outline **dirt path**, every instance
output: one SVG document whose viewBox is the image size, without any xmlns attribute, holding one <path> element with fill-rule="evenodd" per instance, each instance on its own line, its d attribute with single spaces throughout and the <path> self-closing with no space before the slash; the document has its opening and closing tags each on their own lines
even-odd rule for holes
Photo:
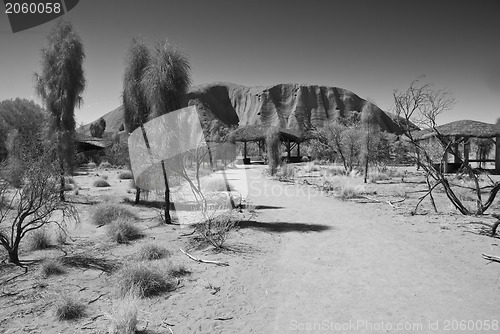
<svg viewBox="0 0 500 334">
<path fill-rule="evenodd" d="M 499 253 L 494 239 L 467 233 L 457 227 L 442 230 L 437 221 L 397 216 L 387 204 L 361 204 L 340 201 L 317 192 L 312 188 L 263 179 L 257 169 L 248 169 L 249 196 L 260 212 L 257 221 L 244 223 L 242 227 L 266 230 L 280 236 L 273 254 L 266 258 L 264 266 L 271 270 L 246 277 L 247 282 L 260 289 L 246 291 L 246 296 L 262 307 L 251 316 L 251 321 L 243 322 L 239 332 L 282 333 L 335 332 L 339 333 L 458 332 L 462 333 L 499 332 L 500 312 L 497 308 L 500 282 L 500 265 L 489 264 L 481 258 L 481 253 Z M 466 330 L 459 330 L 460 321 L 467 326 Z"/>
</svg>

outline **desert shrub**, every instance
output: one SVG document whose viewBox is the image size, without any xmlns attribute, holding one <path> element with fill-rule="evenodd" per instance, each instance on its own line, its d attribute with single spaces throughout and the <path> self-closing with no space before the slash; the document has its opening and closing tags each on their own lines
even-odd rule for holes
<svg viewBox="0 0 500 334">
<path fill-rule="evenodd" d="M 211 177 L 204 181 L 202 185 L 202 189 L 205 191 L 216 192 L 228 191 L 228 186 L 230 191 L 234 190 L 232 186 L 228 181 L 227 185 L 225 181 L 222 177 Z"/>
<path fill-rule="evenodd" d="M 382 172 L 376 171 L 374 172 L 370 172 L 369 174 L 369 178 L 371 183 L 376 183 L 376 181 L 378 181 L 389 180 L 390 178 L 388 174 Z"/>
<path fill-rule="evenodd" d="M 0 178 L 5 180 L 15 188 L 21 188 L 23 183 L 23 178 L 25 167 L 21 160 L 10 156 L 7 160 L 5 165 L 3 165 L 0 171 Z"/>
<path fill-rule="evenodd" d="M 110 334 L 135 334 L 137 331 L 138 318 L 137 320 L 138 309 L 137 305 L 138 301 L 136 297 L 129 295 L 124 298 L 124 299 L 117 302 L 117 306 L 113 308 L 112 314 L 108 315 L 112 322 L 110 330 Z"/>
<path fill-rule="evenodd" d="M 41 272 L 42 276 L 44 277 L 48 277 L 56 275 L 60 275 L 65 273 L 65 271 L 62 265 L 56 261 L 52 260 L 47 260 L 42 263 Z"/>
<path fill-rule="evenodd" d="M 191 272 L 182 264 L 176 264 L 170 263 L 169 268 L 168 266 L 167 272 L 171 278 L 172 277 L 177 278 L 185 276 L 190 274 Z"/>
<path fill-rule="evenodd" d="M 125 207 L 117 204 L 109 203 L 103 203 L 99 204 L 93 212 L 91 217 L 93 224 L 100 226 L 109 224 L 118 219 L 123 220 L 138 220 L 138 217 L 128 209 Z"/>
<path fill-rule="evenodd" d="M 223 245 L 232 231 L 235 230 L 239 222 L 233 217 L 231 212 L 221 212 L 214 210 L 208 213 L 205 220 L 196 226 L 196 231 L 207 241 L 211 244 L 217 249 L 221 249 Z"/>
<path fill-rule="evenodd" d="M 107 161 L 102 161 L 99 166 L 100 169 L 110 168 L 112 167 L 111 163 L 110 163 Z"/>
<path fill-rule="evenodd" d="M 453 189 L 454 192 L 460 201 L 476 201 L 477 199 L 477 197 L 473 190 L 465 188 L 458 187 L 455 189 Z"/>
<path fill-rule="evenodd" d="M 118 243 L 127 243 L 134 240 L 138 239 L 144 236 L 142 232 L 133 224 L 133 221 L 127 220 L 114 220 L 111 224 L 107 225 L 107 235 L 114 241 Z"/>
<path fill-rule="evenodd" d="M 105 180 L 101 178 L 99 179 L 98 179 L 93 182 L 93 186 L 96 187 L 110 187 L 110 184 Z"/>
<path fill-rule="evenodd" d="M 75 182 L 73 178 L 74 177 L 67 176 L 63 179 L 65 179 L 65 183 L 68 184 L 75 184 Z"/>
<path fill-rule="evenodd" d="M 142 260 L 156 260 L 164 258 L 170 257 L 171 254 L 170 251 L 165 248 L 158 245 L 152 244 L 147 244 L 143 246 L 142 246 L 139 252 L 139 258 Z"/>
<path fill-rule="evenodd" d="M 91 161 L 87 164 L 87 167 L 90 169 L 94 169 L 98 166 L 97 165 L 95 162 Z"/>
<path fill-rule="evenodd" d="M 348 184 L 341 185 L 339 191 L 339 198 L 343 200 L 345 200 L 358 197 L 364 192 L 362 187 L 354 185 L 347 183 Z"/>
<path fill-rule="evenodd" d="M 306 173 L 314 172 L 316 171 L 320 171 L 320 167 L 315 164 L 315 162 L 309 162 L 303 167 L 303 171 Z"/>
<path fill-rule="evenodd" d="M 65 193 L 66 191 L 70 191 L 73 190 L 73 186 L 70 184 L 65 183 L 64 188 Z"/>
<path fill-rule="evenodd" d="M 118 177 L 119 179 L 124 180 L 129 179 L 133 179 L 133 175 L 131 171 L 124 171 L 122 172 L 118 175 Z"/>
<path fill-rule="evenodd" d="M 166 292 L 174 290 L 175 285 L 166 272 L 158 267 L 152 266 L 150 263 L 142 262 L 128 264 L 116 273 L 117 287 L 117 292 L 119 296 L 124 297 L 128 295 L 132 295 L 140 298 L 154 296 Z"/>
<path fill-rule="evenodd" d="M 128 145 L 126 140 L 122 140 L 117 136 L 113 136 L 113 144 L 104 150 L 105 154 L 105 158 L 113 165 L 118 166 L 125 166 L 129 164 L 129 158 Z"/>
<path fill-rule="evenodd" d="M 75 320 L 80 318 L 85 315 L 85 304 L 84 304 L 77 300 L 72 297 L 66 295 L 61 297 L 59 301 L 56 304 L 55 315 L 58 320 Z"/>
<path fill-rule="evenodd" d="M 340 166 L 328 166 L 325 171 L 325 174 L 329 176 L 344 175 L 346 174 L 345 168 Z"/>
<path fill-rule="evenodd" d="M 27 245 L 29 250 L 33 251 L 36 250 L 40 250 L 47 249 L 52 247 L 51 239 L 49 234 L 45 228 L 39 228 L 41 229 L 37 229 L 30 232 Z"/>
<path fill-rule="evenodd" d="M 278 169 L 277 174 L 278 177 L 286 179 L 293 179 L 295 176 L 295 169 L 291 166 L 285 163 Z"/>
</svg>

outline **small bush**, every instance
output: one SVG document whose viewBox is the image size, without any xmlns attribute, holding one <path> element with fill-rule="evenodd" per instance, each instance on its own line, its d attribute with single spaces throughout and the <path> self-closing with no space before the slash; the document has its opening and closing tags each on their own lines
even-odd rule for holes
<svg viewBox="0 0 500 334">
<path fill-rule="evenodd" d="M 119 179 L 124 180 L 129 179 L 133 179 L 133 175 L 131 171 L 124 171 L 122 172 L 118 175 L 118 177 Z"/>
<path fill-rule="evenodd" d="M 346 175 L 346 172 L 344 167 L 336 166 L 330 166 L 326 169 L 325 173 L 327 176 Z"/>
<path fill-rule="evenodd" d="M 197 224 L 196 230 L 203 238 L 211 244 L 217 249 L 221 249 L 223 245 L 232 231 L 236 229 L 238 222 L 237 220 L 233 218 L 231 212 L 226 212 L 220 213 L 215 210 L 208 215 L 208 217 L 201 223 Z"/>
<path fill-rule="evenodd" d="M 147 244 L 142 247 L 139 252 L 139 258 L 142 260 L 158 260 L 164 258 L 170 257 L 171 254 L 170 251 L 163 247 L 157 245 L 151 244 Z"/>
<path fill-rule="evenodd" d="M 75 184 L 75 182 L 73 178 L 69 176 L 67 176 L 63 179 L 65 179 L 65 184 Z"/>
<path fill-rule="evenodd" d="M 232 191 L 233 189 L 232 185 L 230 183 L 226 183 L 222 177 L 212 177 L 203 182 L 202 189 L 205 191 L 215 192 Z M 229 186 L 229 191 L 228 189 Z"/>
<path fill-rule="evenodd" d="M 51 239 L 49 234 L 45 228 L 40 228 L 30 232 L 28 240 L 28 249 L 32 251 L 39 250 L 48 249 L 52 247 Z"/>
<path fill-rule="evenodd" d="M 306 173 L 308 173 L 318 171 L 320 170 L 320 167 L 315 165 L 315 163 L 313 162 L 309 162 L 303 167 L 303 171 Z"/>
<path fill-rule="evenodd" d="M 474 191 L 475 190 L 464 188 L 454 188 L 453 191 L 460 201 L 476 201 L 477 199 L 476 195 Z"/>
<path fill-rule="evenodd" d="M 93 224 L 100 226 L 109 224 L 118 219 L 123 220 L 138 220 L 138 217 L 125 207 L 117 204 L 109 203 L 104 203 L 97 206 L 93 213 L 91 217 Z"/>
<path fill-rule="evenodd" d="M 95 180 L 93 184 L 94 187 L 110 187 L 110 184 L 105 180 L 101 178 L 96 180 Z"/>
<path fill-rule="evenodd" d="M 291 166 L 285 163 L 278 169 L 277 174 L 278 177 L 286 179 L 293 179 L 295 176 L 295 169 Z"/>
<path fill-rule="evenodd" d="M 190 271 L 186 269 L 185 265 L 181 264 L 175 264 L 171 263 L 168 268 L 167 271 L 170 277 L 178 278 L 181 277 L 191 274 L 191 272 Z"/>
<path fill-rule="evenodd" d="M 118 243 L 126 243 L 140 238 L 144 236 L 141 231 L 134 225 L 132 221 L 128 220 L 119 220 L 113 222 L 107 226 L 108 230 L 107 231 L 108 236 L 114 241 Z"/>
<path fill-rule="evenodd" d="M 57 262 L 53 260 L 46 260 L 48 261 L 44 261 L 41 268 L 41 272 L 42 276 L 47 278 L 48 277 L 57 275 L 61 275 L 65 273 L 65 271 L 62 265 L 61 265 Z"/>
<path fill-rule="evenodd" d="M 141 298 L 153 296 L 166 292 L 174 290 L 175 284 L 169 279 L 168 275 L 165 271 L 153 266 L 148 262 L 130 263 L 124 267 L 116 274 L 117 280 L 117 292 L 119 296 L 124 297 L 128 295 L 132 295 Z"/>
<path fill-rule="evenodd" d="M 104 161 L 100 163 L 99 167 L 100 169 L 111 168 L 112 166 L 109 162 L 105 161 Z"/>
<path fill-rule="evenodd" d="M 63 296 L 56 305 L 55 314 L 56 318 L 61 321 L 64 320 L 75 320 L 80 318 L 85 315 L 85 305 L 79 301 L 71 297 L 67 296 Z"/>
<path fill-rule="evenodd" d="M 97 166 L 95 162 L 91 161 L 87 164 L 87 167 L 90 169 L 95 169 Z"/>
<path fill-rule="evenodd" d="M 369 173 L 369 178 L 371 183 L 375 183 L 378 181 L 388 180 L 391 178 L 385 173 L 384 173 L 376 171 L 377 172 L 373 172 Z"/>
<path fill-rule="evenodd" d="M 112 324 L 110 330 L 110 334 L 135 334 L 137 331 L 138 318 L 137 320 L 138 309 L 137 305 L 138 301 L 136 297 L 128 295 L 124 299 L 119 301 L 117 307 L 113 307 L 113 313 L 107 317 L 111 318 Z"/>
<path fill-rule="evenodd" d="M 340 199 L 345 200 L 358 197 L 363 193 L 363 188 L 359 186 L 355 186 L 350 184 L 346 184 L 340 187 L 339 196 Z"/>
<path fill-rule="evenodd" d="M 70 191 L 73 190 L 73 186 L 71 184 L 65 183 L 64 188 L 65 193 L 66 191 Z"/>
</svg>

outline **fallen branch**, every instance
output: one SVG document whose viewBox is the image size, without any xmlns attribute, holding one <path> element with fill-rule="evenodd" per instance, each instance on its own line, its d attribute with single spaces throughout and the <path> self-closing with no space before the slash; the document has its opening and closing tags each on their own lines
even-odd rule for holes
<svg viewBox="0 0 500 334">
<path fill-rule="evenodd" d="M 217 320 L 224 321 L 233 319 L 233 317 L 218 317 L 213 320 Z"/>
<path fill-rule="evenodd" d="M 227 263 L 217 261 L 207 260 L 200 259 L 193 256 L 186 252 L 182 249 L 180 249 L 180 251 L 191 259 L 197 262 L 204 263 L 214 264 L 222 266 L 229 266 L 229 264 Z"/>
<path fill-rule="evenodd" d="M 106 293 L 102 293 L 104 294 L 101 294 L 97 297 L 89 301 L 88 304 L 94 303 L 95 302 L 105 295 L 106 295 Z"/>
<path fill-rule="evenodd" d="M 499 262 L 500 264 L 500 257 L 498 256 L 490 255 L 483 253 L 482 255 L 484 259 L 494 262 Z"/>
</svg>

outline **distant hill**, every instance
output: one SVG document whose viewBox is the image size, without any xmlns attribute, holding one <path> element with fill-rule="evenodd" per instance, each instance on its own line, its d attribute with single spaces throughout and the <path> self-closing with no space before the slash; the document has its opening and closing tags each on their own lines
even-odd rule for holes
<svg viewBox="0 0 500 334">
<path fill-rule="evenodd" d="M 311 126 L 320 127 L 330 120 L 346 117 L 351 111 L 361 113 L 361 117 L 370 116 L 374 123 L 380 126 L 381 130 L 396 134 L 401 134 L 401 129 L 395 120 L 396 115 L 385 112 L 375 105 L 361 98 L 352 92 L 341 88 L 315 85 L 289 84 L 279 84 L 271 86 L 245 86 L 229 83 L 212 83 L 203 85 L 194 86 L 188 94 L 186 105 L 196 105 L 203 120 L 216 118 L 227 125 L 239 126 L 260 124 L 274 126 L 279 126 L 283 128 L 302 131 Z M 106 122 L 106 132 L 117 133 L 123 123 L 123 107 L 121 106 L 102 116 Z M 87 124 L 81 129 L 89 133 L 91 124 Z"/>
</svg>

